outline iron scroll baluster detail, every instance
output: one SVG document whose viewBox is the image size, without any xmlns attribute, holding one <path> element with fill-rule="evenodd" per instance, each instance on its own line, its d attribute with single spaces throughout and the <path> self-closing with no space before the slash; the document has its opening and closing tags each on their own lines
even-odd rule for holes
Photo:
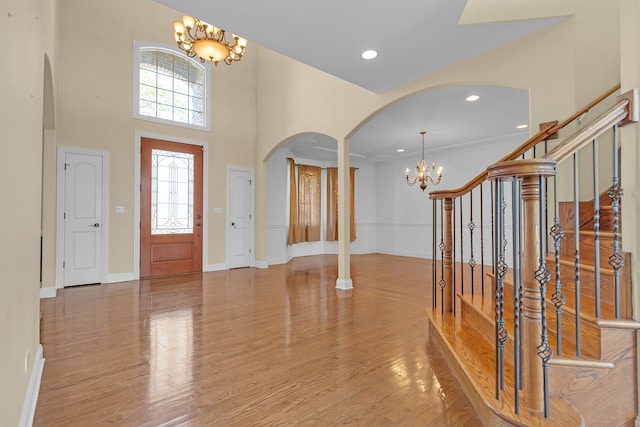
<svg viewBox="0 0 640 427">
<path fill-rule="evenodd" d="M 550 230 L 550 235 L 554 241 L 555 267 L 555 291 L 553 292 L 551 300 L 555 306 L 556 312 L 557 324 L 556 328 L 557 346 L 556 346 L 558 355 L 562 355 L 562 333 L 561 322 L 562 308 L 566 303 L 566 299 L 561 289 L 560 266 L 560 243 L 565 234 L 557 216 L 554 219 L 554 224 Z"/>
<path fill-rule="evenodd" d="M 615 184 L 606 192 L 612 201 L 613 215 L 613 235 L 614 253 L 609 257 L 608 262 L 614 271 L 615 291 L 615 312 L 616 318 L 620 318 L 620 270 L 624 267 L 625 263 L 624 259 L 620 252 L 619 235 L 619 202 L 623 195 L 623 191 L 618 182 L 613 183 Z"/>
<path fill-rule="evenodd" d="M 505 327 L 504 314 L 504 295 L 505 277 L 509 269 L 505 259 L 506 240 L 505 235 L 505 216 L 506 204 L 504 201 L 504 182 L 499 179 L 496 183 L 497 188 L 496 192 L 497 200 L 496 204 L 497 218 L 496 232 L 499 240 L 496 244 L 497 256 L 498 261 L 496 268 L 497 277 L 495 295 L 495 312 L 496 342 L 497 346 L 496 351 L 496 398 L 499 398 L 499 390 L 504 390 L 504 371 L 505 343 L 508 338 L 508 333 Z M 498 206 L 502 207 L 499 210 Z"/>
<path fill-rule="evenodd" d="M 440 206 L 441 227 L 440 234 L 441 238 L 439 246 L 441 253 L 441 275 L 439 283 L 440 288 L 441 298 L 442 314 L 444 314 L 445 307 L 444 306 L 444 291 L 446 283 L 444 279 L 444 252 L 446 247 L 444 241 L 444 201 L 441 199 Z"/>
<path fill-rule="evenodd" d="M 473 221 L 473 189 L 470 192 L 470 218 L 469 222 L 467 226 L 470 232 L 470 258 L 468 262 L 470 267 L 471 275 L 471 295 L 474 296 L 474 269 L 476 265 L 476 262 L 474 258 L 473 233 L 474 228 L 475 230 L 475 225 Z"/>
<path fill-rule="evenodd" d="M 620 305 L 620 271 L 625 265 L 624 259 L 620 253 L 619 232 L 619 203 L 623 195 L 623 191 L 620 186 L 619 165 L 619 159 L 618 126 L 614 124 L 613 129 L 613 182 L 607 193 L 612 200 L 613 222 L 613 246 L 614 252 L 609 258 L 609 263 L 614 270 L 615 312 L 616 319 L 621 318 Z"/>
<path fill-rule="evenodd" d="M 436 283 L 437 279 L 436 256 L 436 250 L 437 228 L 436 226 L 437 222 L 437 200 L 433 198 L 432 203 L 432 262 L 431 266 L 432 274 L 432 308 L 434 311 L 437 307 L 437 302 Z"/>
<path fill-rule="evenodd" d="M 545 250 L 545 227 L 546 229 L 545 219 L 542 207 L 543 200 L 540 198 L 539 217 L 539 236 L 540 240 L 539 251 L 539 266 L 535 273 L 535 278 L 539 284 L 540 295 L 541 327 L 541 341 L 539 346 L 537 347 L 538 355 L 542 361 L 543 375 L 544 412 L 545 418 L 549 418 L 549 408 L 548 373 L 549 361 L 553 355 L 553 351 L 549 345 L 548 340 L 546 310 L 546 285 L 550 280 L 550 274 L 546 267 Z M 545 181 L 541 176 L 539 180 L 540 193 L 544 194 L 546 190 Z"/>
</svg>

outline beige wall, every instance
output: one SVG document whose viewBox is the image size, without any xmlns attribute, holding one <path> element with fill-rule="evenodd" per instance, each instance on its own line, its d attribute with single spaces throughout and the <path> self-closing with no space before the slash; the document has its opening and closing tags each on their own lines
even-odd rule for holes
<svg viewBox="0 0 640 427">
<path fill-rule="evenodd" d="M 41 158 L 43 135 L 43 89 L 45 52 L 53 56 L 53 2 L 42 0 L 11 0 L 3 3 L 0 27 L 0 35 L 5 42 L 0 48 L 4 66 L 0 72 L 0 123 L 3 164 L 0 170 L 0 179 L 3 183 L 3 203 L 0 212 L 0 232 L 2 243 L 0 247 L 0 394 L 0 425 L 13 426 L 18 425 L 27 387 L 39 341 L 39 278 Z M 25 359 L 28 353 L 28 364 L 25 370 Z"/>
<path fill-rule="evenodd" d="M 208 145 L 209 171 L 208 191 L 209 207 L 226 207 L 226 165 L 253 167 L 255 163 L 256 105 L 256 48 L 250 44 L 245 59 L 231 66 L 221 65 L 212 68 L 211 111 L 211 131 L 200 131 L 132 119 L 133 40 L 165 43 L 173 45 L 172 24 L 182 14 L 148 0 L 135 1 L 117 0 L 107 2 L 78 0 L 60 0 L 59 81 L 57 144 L 63 147 L 77 147 L 109 151 L 110 160 L 109 205 L 109 274 L 133 273 L 134 187 L 134 136 L 137 131 L 173 138 L 204 142 Z M 205 215 L 209 229 L 208 241 L 209 253 L 207 264 L 225 263 L 225 226 L 224 215 L 211 215 L 210 210 Z M 126 215 L 115 215 L 115 206 L 125 206 Z M 84 51 L 95 53 L 91 55 L 78 54 Z M 91 16 L 100 16 L 100 19 L 85 19 Z"/>
</svg>

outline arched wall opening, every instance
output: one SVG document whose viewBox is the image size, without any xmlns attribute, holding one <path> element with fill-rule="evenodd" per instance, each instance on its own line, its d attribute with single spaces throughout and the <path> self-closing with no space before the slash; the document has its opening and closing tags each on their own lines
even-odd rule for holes
<svg viewBox="0 0 640 427">
<path fill-rule="evenodd" d="M 425 157 L 429 165 L 433 162 L 444 167 L 444 177 L 438 189 L 458 187 L 528 138 L 528 129 L 516 129 L 518 125 L 529 124 L 529 95 L 527 90 L 494 85 L 478 84 L 460 84 L 430 88 L 396 100 L 377 110 L 356 126 L 350 134 L 350 165 L 358 168 L 356 176 L 356 216 L 357 238 L 351 245 L 350 253 L 379 253 L 426 258 L 431 256 L 431 244 L 424 243 L 431 235 L 431 203 L 427 196 L 432 187 L 423 192 L 417 186 L 408 187 L 404 175 L 406 168 L 414 168 L 421 155 L 420 130 L 426 130 Z M 292 157 L 323 166 L 337 165 L 337 139 L 309 131 L 288 138 L 271 151 L 265 160 L 267 175 L 267 251 L 269 264 L 283 263 L 293 257 L 321 253 L 336 253 L 338 247 L 332 242 L 307 246 L 307 250 L 296 251 L 286 245 L 288 211 L 286 157 Z M 473 94 L 480 96 L 477 101 L 469 102 L 464 99 Z"/>
</svg>

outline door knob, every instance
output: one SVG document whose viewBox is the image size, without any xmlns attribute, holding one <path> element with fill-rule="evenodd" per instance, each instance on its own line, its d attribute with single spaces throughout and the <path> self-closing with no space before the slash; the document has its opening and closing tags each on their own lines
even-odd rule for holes
<svg viewBox="0 0 640 427">
<path fill-rule="evenodd" d="M 231 224 L 235 229 L 236 227 L 235 222 L 232 222 Z"/>
<path fill-rule="evenodd" d="M 100 226 L 100 224 L 96 222 L 96 223 L 89 225 L 90 227 L 99 228 Z"/>
</svg>

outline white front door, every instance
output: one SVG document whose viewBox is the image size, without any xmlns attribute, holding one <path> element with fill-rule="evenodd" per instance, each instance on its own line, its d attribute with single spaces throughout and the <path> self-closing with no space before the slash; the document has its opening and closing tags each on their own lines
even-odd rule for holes
<svg viewBox="0 0 640 427">
<path fill-rule="evenodd" d="M 103 223 L 103 156 L 97 155 L 65 152 L 63 170 L 64 175 L 63 204 L 64 209 L 63 214 L 64 231 L 63 286 L 100 283 L 102 278 L 102 255 Z"/>
<path fill-rule="evenodd" d="M 253 204 L 251 170 L 247 169 L 231 168 L 228 171 L 228 231 L 229 241 L 228 252 L 229 268 L 247 267 L 251 265 L 252 251 L 252 238 Z"/>
</svg>

